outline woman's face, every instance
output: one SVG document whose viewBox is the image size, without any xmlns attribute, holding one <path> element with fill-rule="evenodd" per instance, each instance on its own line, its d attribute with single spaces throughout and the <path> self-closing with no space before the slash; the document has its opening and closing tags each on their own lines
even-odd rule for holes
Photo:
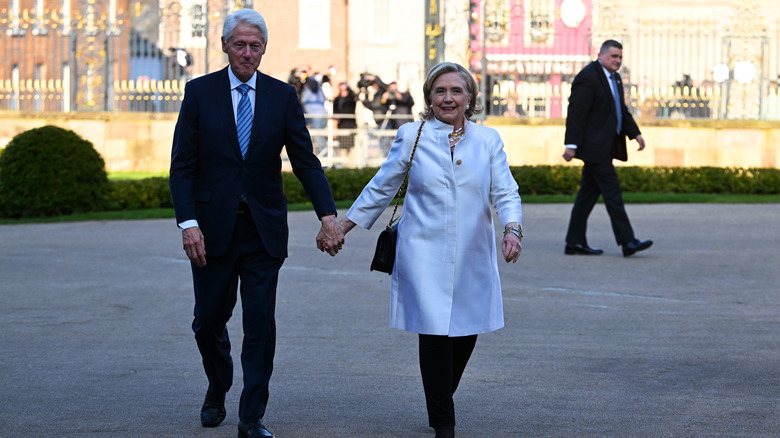
<svg viewBox="0 0 780 438">
<path fill-rule="evenodd" d="M 445 123 L 451 125 L 456 129 L 460 128 L 464 122 L 464 114 L 470 99 L 465 81 L 457 72 L 449 72 L 441 75 L 435 80 L 431 89 L 431 102 L 434 114 L 436 118 Z"/>
</svg>

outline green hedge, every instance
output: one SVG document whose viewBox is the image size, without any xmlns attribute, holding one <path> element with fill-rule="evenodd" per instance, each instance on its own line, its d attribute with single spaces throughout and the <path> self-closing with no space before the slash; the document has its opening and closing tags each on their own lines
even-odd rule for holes
<svg viewBox="0 0 780 438">
<path fill-rule="evenodd" d="M 626 166 L 617 168 L 623 191 L 638 193 L 699 193 L 722 194 L 780 194 L 780 169 L 762 168 L 668 167 L 648 167 Z M 110 181 L 110 188 L 105 196 L 105 210 L 115 210 L 161 208 L 171 208 L 172 204 L 167 177 L 153 177 L 144 179 Z M 571 195 L 577 192 L 582 167 L 568 166 L 521 166 L 510 168 L 518 183 L 520 195 Z M 325 173 L 331 185 L 335 201 L 354 200 L 378 169 L 374 168 L 358 169 L 329 169 Z M 292 172 L 283 172 L 283 178 L 286 195 L 290 203 L 305 203 L 309 201 L 299 181 Z"/>
<path fill-rule="evenodd" d="M 722 194 L 780 194 L 780 169 L 764 168 L 671 167 L 656 167 L 622 166 L 616 168 L 621 184 L 622 191 L 637 193 L 699 193 Z M 582 167 L 564 166 L 522 166 L 512 168 L 513 175 L 518 182 L 520 194 L 547 195 L 564 195 L 577 193 Z"/>
<path fill-rule="evenodd" d="M 107 196 L 106 204 L 109 211 L 114 211 L 136 209 L 161 208 L 170 208 L 173 206 L 167 177 L 153 177 L 139 180 L 119 180 L 111 182 L 111 188 Z"/>
<path fill-rule="evenodd" d="M 651 167 L 626 166 L 617 168 L 623 191 L 642 193 L 703 193 L 726 194 L 780 194 L 780 169 L 760 168 L 670 167 Z M 577 192 L 582 167 L 541 165 L 512 167 L 511 171 L 518 183 L 520 195 L 569 195 Z M 167 178 L 157 177 L 131 181 L 114 181 L 107 202 L 111 210 L 172 207 Z M 326 173 L 335 200 L 354 200 L 379 168 L 358 169 L 328 169 Z M 292 172 L 283 172 L 283 179 L 286 195 L 290 203 L 305 203 L 309 200 L 299 181 Z"/>
</svg>

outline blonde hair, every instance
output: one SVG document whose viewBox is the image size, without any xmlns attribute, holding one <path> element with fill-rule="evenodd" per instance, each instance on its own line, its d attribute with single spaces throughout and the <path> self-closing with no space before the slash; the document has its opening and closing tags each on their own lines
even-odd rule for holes
<svg viewBox="0 0 780 438">
<path fill-rule="evenodd" d="M 432 102 L 431 95 L 433 84 L 439 76 L 448 73 L 456 73 L 464 79 L 469 97 L 469 104 L 465 112 L 466 119 L 471 120 L 475 114 L 481 113 L 483 109 L 477 102 L 478 91 L 478 86 L 476 81 L 469 71 L 457 63 L 447 62 L 443 62 L 434 66 L 427 74 L 423 87 L 423 91 L 425 104 L 425 109 L 419 115 L 424 120 L 429 120 L 433 119 L 434 115 L 431 105 Z"/>
</svg>

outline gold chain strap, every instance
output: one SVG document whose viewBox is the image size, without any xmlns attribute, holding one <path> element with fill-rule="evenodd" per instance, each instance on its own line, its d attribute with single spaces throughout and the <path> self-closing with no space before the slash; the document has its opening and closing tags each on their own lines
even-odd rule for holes
<svg viewBox="0 0 780 438">
<path fill-rule="evenodd" d="M 395 217 L 400 200 L 400 195 L 405 189 L 407 185 L 409 173 L 416 150 L 425 122 L 425 120 L 423 120 L 418 130 L 417 136 L 415 141 L 413 147 L 407 167 L 405 176 L 401 186 L 397 193 L 395 197 L 396 201 L 392 215 L 389 223 L 386 229 L 390 229 L 395 221 L 394 217 Z"/>
</svg>

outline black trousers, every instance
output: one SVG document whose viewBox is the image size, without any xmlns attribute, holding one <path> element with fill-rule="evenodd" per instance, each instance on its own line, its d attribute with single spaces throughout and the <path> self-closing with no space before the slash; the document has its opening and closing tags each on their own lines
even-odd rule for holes
<svg viewBox="0 0 780 438">
<path fill-rule="evenodd" d="M 476 343 L 477 335 L 461 337 L 453 337 L 419 334 L 419 344 L 420 366 L 425 395 L 430 427 L 455 426 L 455 417 L 453 397 Z"/>
<path fill-rule="evenodd" d="M 622 245 L 636 239 L 625 209 L 619 182 L 614 166 L 611 161 L 600 163 L 585 163 L 582 172 L 580 187 L 572 209 L 566 240 L 567 244 L 573 245 L 580 244 L 587 245 L 586 231 L 588 218 L 600 195 L 602 196 L 610 218 L 613 231 L 618 245 Z"/>
<path fill-rule="evenodd" d="M 268 387 L 273 368 L 276 341 L 275 312 L 276 290 L 278 274 L 284 260 L 268 255 L 258 233 L 251 213 L 238 213 L 237 222 L 230 246 L 224 255 L 217 257 L 207 257 L 207 265 L 202 268 L 192 264 L 195 299 L 194 318 L 192 326 L 209 384 L 208 390 L 210 394 L 218 396 L 225 394 L 232 386 L 233 370 L 230 339 L 226 325 L 237 301 L 237 291 L 240 278 L 240 291 L 242 303 L 244 336 L 241 357 L 244 380 L 239 409 L 239 419 L 246 423 L 253 423 L 263 417 L 269 395 Z"/>
</svg>

